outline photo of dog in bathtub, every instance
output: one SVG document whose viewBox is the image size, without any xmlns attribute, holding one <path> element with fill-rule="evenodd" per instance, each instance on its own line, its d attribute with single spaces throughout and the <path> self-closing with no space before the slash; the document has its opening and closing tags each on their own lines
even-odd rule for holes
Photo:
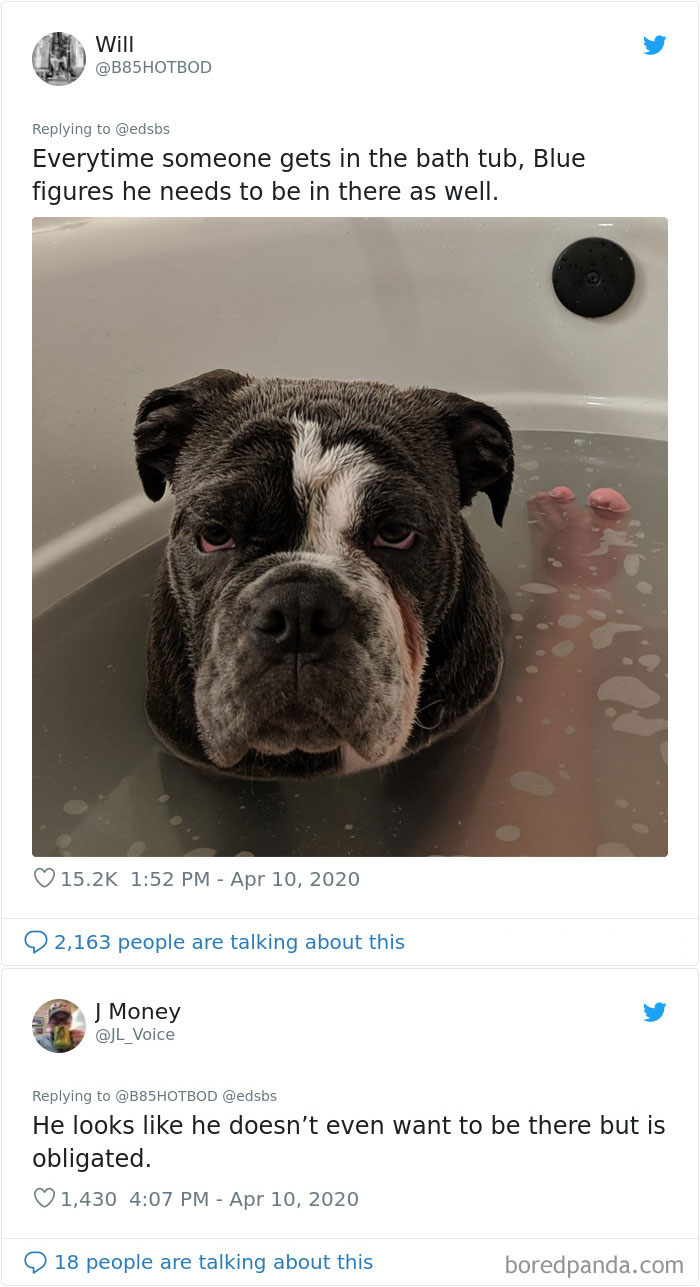
<svg viewBox="0 0 700 1287">
<path fill-rule="evenodd" d="M 156 735 L 179 756 L 241 776 L 274 777 L 348 773 L 387 764 L 454 730 L 487 701 L 498 685 L 502 663 L 501 628 L 495 586 L 479 547 L 461 512 L 479 491 L 486 493 L 499 526 L 509 500 L 514 464 L 511 434 L 499 411 L 455 393 L 428 388 L 402 390 L 380 383 L 260 378 L 217 369 L 149 394 L 139 408 L 135 432 L 137 468 L 146 494 L 155 503 L 171 487 L 176 505 L 155 594 L 148 644 L 147 715 Z"/>
</svg>

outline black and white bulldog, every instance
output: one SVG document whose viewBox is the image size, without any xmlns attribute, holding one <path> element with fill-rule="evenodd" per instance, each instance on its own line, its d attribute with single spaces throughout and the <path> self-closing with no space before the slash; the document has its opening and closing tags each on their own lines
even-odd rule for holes
<svg viewBox="0 0 700 1287">
<path fill-rule="evenodd" d="M 148 647 L 147 714 L 157 735 L 181 756 L 247 777 L 344 773 L 388 763 L 452 730 L 493 695 L 501 670 L 501 629 L 494 585 L 479 547 L 461 513 L 479 490 L 488 493 L 496 523 L 502 524 L 513 477 L 512 438 L 499 412 L 459 394 L 428 388 L 399 389 L 379 383 L 257 378 L 217 369 L 147 396 L 139 408 L 135 433 L 138 471 L 147 496 L 157 502 L 170 483 L 176 506 L 155 595 Z"/>
</svg>

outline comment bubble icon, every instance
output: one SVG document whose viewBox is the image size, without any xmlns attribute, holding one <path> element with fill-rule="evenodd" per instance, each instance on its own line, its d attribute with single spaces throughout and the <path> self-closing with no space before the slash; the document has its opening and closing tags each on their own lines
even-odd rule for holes
<svg viewBox="0 0 700 1287">
<path fill-rule="evenodd" d="M 45 948 L 48 942 L 48 937 L 43 930 L 31 930 L 26 933 L 24 937 L 25 945 L 35 954 L 39 952 Z"/>
<path fill-rule="evenodd" d="M 24 1264 L 35 1274 L 41 1271 L 45 1266 L 47 1262 L 47 1257 L 42 1251 L 30 1251 L 24 1255 Z"/>
</svg>

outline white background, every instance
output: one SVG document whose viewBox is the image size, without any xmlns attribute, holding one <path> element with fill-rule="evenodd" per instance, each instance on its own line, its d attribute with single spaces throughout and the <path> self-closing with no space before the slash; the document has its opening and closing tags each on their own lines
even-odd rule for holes
<svg viewBox="0 0 700 1287">
<path fill-rule="evenodd" d="M 687 1260 L 691 1282 L 696 1209 L 695 1116 L 696 981 L 693 971 L 468 970 L 311 972 L 51 971 L 5 971 L 5 1063 L 5 1225 L 13 1260 L 32 1243 L 46 1251 L 93 1253 L 98 1237 L 102 1255 L 145 1247 L 145 1236 L 218 1240 L 228 1246 L 250 1237 L 243 1249 L 285 1248 L 287 1236 L 317 1253 L 325 1241 L 360 1250 L 376 1239 L 452 1239 L 419 1251 L 437 1256 L 446 1282 L 498 1282 L 510 1241 L 526 1240 L 521 1256 L 601 1254 L 600 1240 L 648 1239 L 632 1248 L 632 1256 L 679 1254 Z M 32 1136 L 33 1113 L 54 1118 L 128 1116 L 140 1123 L 143 1109 L 189 1121 L 190 1115 L 228 1122 L 232 1116 L 336 1118 L 448 1117 L 525 1119 L 531 1114 L 560 1118 L 640 1118 L 640 1136 L 532 1137 L 479 1136 L 395 1137 L 234 1138 L 225 1133 L 193 1144 L 188 1135 L 143 1144 L 150 1171 L 92 1171 L 83 1177 L 32 1167 L 32 1153 L 53 1147 L 133 1149 L 141 1136 Z M 276 1103 L 121 1105 L 32 1106 L 33 1091 L 120 1089 L 274 1089 Z M 272 1190 L 359 1190 L 361 1204 L 348 1211 L 274 1210 L 268 1206 L 242 1217 L 214 1200 L 235 1190 L 268 1193 Z M 51 996 L 65 996 L 83 1008 L 88 1033 L 77 1050 L 59 1057 L 32 1046 L 31 1015 Z M 172 1042 L 97 1045 L 96 1030 L 117 1027 L 127 1040 L 140 1022 L 104 1021 L 109 1002 L 182 1007 Z M 72 1193 L 71 1201 L 93 1188 L 117 1191 L 120 1200 L 112 1212 L 56 1206 L 39 1211 L 32 1195 L 36 1185 Z M 426 1283 L 411 1267 L 415 1243 L 380 1242 L 382 1270 L 372 1282 Z M 178 1204 L 156 1213 L 127 1203 L 132 1192 L 145 1189 L 177 1192 Z M 192 1210 L 179 1205 L 181 1190 L 212 1193 L 212 1208 Z M 665 1016 L 657 1023 L 644 1022 L 643 1002 L 667 1001 Z M 647 1114 L 667 1122 L 664 1136 L 647 1135 Z M 48 1270 L 41 1282 L 64 1281 Z"/>
<path fill-rule="evenodd" d="M 422 915 L 437 904 L 451 910 L 469 880 L 470 914 L 567 914 L 687 918 L 695 915 L 697 690 L 696 533 L 696 7 L 691 4 L 263 4 L 7 5 L 3 9 L 5 72 L 3 489 L 5 912 L 24 916 L 32 880 L 28 825 L 30 744 L 28 717 L 30 578 L 26 483 L 30 470 L 29 220 L 58 213 L 30 200 L 32 120 L 168 120 L 173 128 L 167 145 L 188 148 L 413 147 L 555 148 L 586 153 L 585 170 L 525 171 L 504 187 L 489 215 L 649 216 L 669 219 L 671 514 L 671 839 L 669 860 L 454 861 L 436 870 L 432 860 L 405 867 L 402 914 Z M 87 1012 L 95 999 L 132 990 L 138 1003 L 161 991 L 173 1004 L 188 993 L 188 1037 L 156 1054 L 155 1072 L 169 1079 L 201 1068 L 205 1032 L 220 1031 L 219 1051 L 245 1080 L 274 1076 L 292 1103 L 313 1095 L 314 1105 L 382 1110 L 394 1102 L 433 1113 L 458 1103 L 466 1091 L 492 1101 L 508 1089 L 515 1116 L 536 1098 L 559 1111 L 600 1111 L 604 1103 L 631 1111 L 660 1101 L 673 1129 L 650 1153 L 583 1142 L 575 1158 L 563 1140 L 535 1155 L 528 1140 L 514 1140 L 505 1166 L 482 1149 L 478 1169 L 462 1172 L 457 1151 L 432 1152 L 407 1173 L 379 1148 L 368 1176 L 371 1215 L 351 1244 L 398 1227 L 419 1240 L 392 1251 L 374 1243 L 386 1284 L 501 1282 L 504 1245 L 471 1244 L 468 1265 L 454 1242 L 424 1243 L 428 1227 L 457 1240 L 477 1224 L 489 1236 L 555 1238 L 514 1246 L 564 1252 L 566 1239 L 611 1237 L 623 1252 L 638 1235 L 672 1252 L 695 1233 L 689 1152 L 696 1136 L 690 1117 L 696 1079 L 694 976 L 689 972 L 491 972 L 401 971 L 255 974 L 243 987 L 239 973 L 156 976 L 50 973 L 50 983 L 36 971 L 7 974 L 6 1058 L 7 1283 L 27 1283 L 25 1230 L 50 1229 L 35 1222 L 20 1101 L 31 1081 L 29 1016 L 47 996 L 78 990 Z M 79 34 L 94 60 L 93 32 L 137 32 L 136 56 L 210 58 L 216 70 L 207 78 L 95 78 L 89 68 L 75 87 L 56 98 L 34 77 L 30 56 L 35 40 L 58 25 Z M 84 1070 L 135 1068 L 132 1054 L 85 1046 L 45 1076 L 53 1085 L 80 1085 Z M 230 217 L 233 203 L 208 209 L 195 202 L 164 211 L 151 202 L 151 214 Z M 532 938 L 525 921 L 492 923 L 495 943 Z M 641 1022 L 641 1003 L 661 999 L 667 993 L 670 1007 L 658 1026 Z M 644 57 L 642 36 L 668 35 L 662 55 Z M 421 1192 L 440 1185 L 440 1207 L 408 1191 L 415 1175 Z M 305 1149 L 294 1169 L 304 1182 L 317 1157 Z M 689 959 L 684 938 L 668 944 L 668 962 Z M 167 1159 L 168 1176 L 179 1176 L 183 1157 L 174 1149 Z M 343 1151 L 343 1167 L 360 1171 L 353 1147 Z M 101 211 L 71 204 L 69 217 L 91 217 Z M 459 208 L 463 218 L 486 212 L 478 205 Z M 261 203 L 243 213 L 281 213 Z M 682 1250 L 693 1282 L 692 1248 Z M 318 214 L 349 213 L 324 203 Z M 298 202 L 285 213 L 314 213 Z M 592 925 L 586 950 L 596 959 Z M 455 212 L 435 201 L 432 214 Z M 59 1241 L 73 1236 L 65 1219 Z M 111 201 L 109 215 L 129 213 Z M 380 214 L 376 203 L 355 213 Z M 442 1188 L 456 1177 L 465 1189 Z"/>
<path fill-rule="evenodd" d="M 56 5 L 8 5 L 4 9 L 6 68 L 6 198 L 4 247 L 6 263 L 4 451 L 5 734 L 5 852 L 13 854 L 9 870 L 26 869 L 30 747 L 27 708 L 29 649 L 29 549 L 19 535 L 26 526 L 26 495 L 19 481 L 29 471 L 30 435 L 26 371 L 29 350 L 29 216 L 128 214 L 120 202 L 52 210 L 30 200 L 33 121 L 168 121 L 170 149 L 295 149 L 382 146 L 389 148 L 508 147 L 528 155 L 538 146 L 586 153 L 586 168 L 495 174 L 503 194 L 498 203 L 460 207 L 460 216 L 618 213 L 669 218 L 670 242 L 671 489 L 682 496 L 696 472 L 694 264 L 695 174 L 695 6 L 686 4 L 430 4 L 258 4 L 231 5 L 61 5 L 61 25 L 82 37 L 90 64 L 78 83 L 63 93 L 47 89 L 34 75 L 29 56 L 35 40 L 58 21 Z M 671 508 L 671 688 L 671 861 L 571 860 L 560 870 L 532 859 L 470 863 L 473 915 L 492 915 L 513 890 L 521 915 L 575 914 L 582 903 L 592 904 L 599 915 L 694 916 L 695 791 L 697 776 L 695 724 L 689 713 L 696 710 L 695 506 L 675 502 Z M 215 68 L 209 76 L 96 78 L 94 33 L 136 31 L 134 58 L 209 58 Z M 252 211 L 192 202 L 165 209 L 152 202 L 132 213 L 213 216 Z M 158 151 L 158 138 L 110 136 L 109 145 Z M 94 133 L 90 140 L 37 140 L 52 151 L 102 146 Z M 652 30 L 668 34 L 660 56 L 644 56 L 642 38 Z M 411 878 L 408 898 L 415 915 L 422 913 L 424 880 Z M 338 208 L 298 203 L 281 208 L 290 214 L 337 213 Z M 440 882 L 443 906 L 451 905 L 457 861 Z M 49 175 L 55 181 L 88 181 L 83 171 Z M 411 206 L 392 204 L 385 213 L 411 215 Z M 454 213 L 454 207 L 435 201 L 429 213 Z M 259 202 L 254 214 L 280 213 L 280 208 Z M 6 914 L 15 904 L 11 885 L 6 887 Z M 355 213 L 381 214 L 375 202 Z M 684 947 L 673 959 L 687 960 Z"/>
</svg>

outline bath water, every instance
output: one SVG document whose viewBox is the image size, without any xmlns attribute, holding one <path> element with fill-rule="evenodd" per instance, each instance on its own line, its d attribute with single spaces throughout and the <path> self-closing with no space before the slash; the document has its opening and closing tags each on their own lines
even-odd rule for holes
<svg viewBox="0 0 700 1287">
<path fill-rule="evenodd" d="M 182 763 L 156 741 L 143 716 L 146 632 L 162 543 L 150 546 L 61 602 L 37 620 L 35 630 L 35 731 L 34 854 L 38 857 L 246 856 L 491 855 L 658 855 L 666 853 L 666 448 L 659 442 L 624 437 L 560 432 L 515 433 L 517 469 L 514 491 L 502 531 L 494 525 L 485 496 L 466 513 L 504 596 L 505 666 L 499 690 L 482 715 L 450 737 L 395 765 L 343 779 L 244 781 Z M 625 520 L 613 520 L 584 506 L 589 492 L 604 485 L 621 491 L 632 507 Z M 564 484 L 574 491 L 578 505 L 566 513 L 552 502 L 528 503 L 533 494 Z"/>
</svg>

